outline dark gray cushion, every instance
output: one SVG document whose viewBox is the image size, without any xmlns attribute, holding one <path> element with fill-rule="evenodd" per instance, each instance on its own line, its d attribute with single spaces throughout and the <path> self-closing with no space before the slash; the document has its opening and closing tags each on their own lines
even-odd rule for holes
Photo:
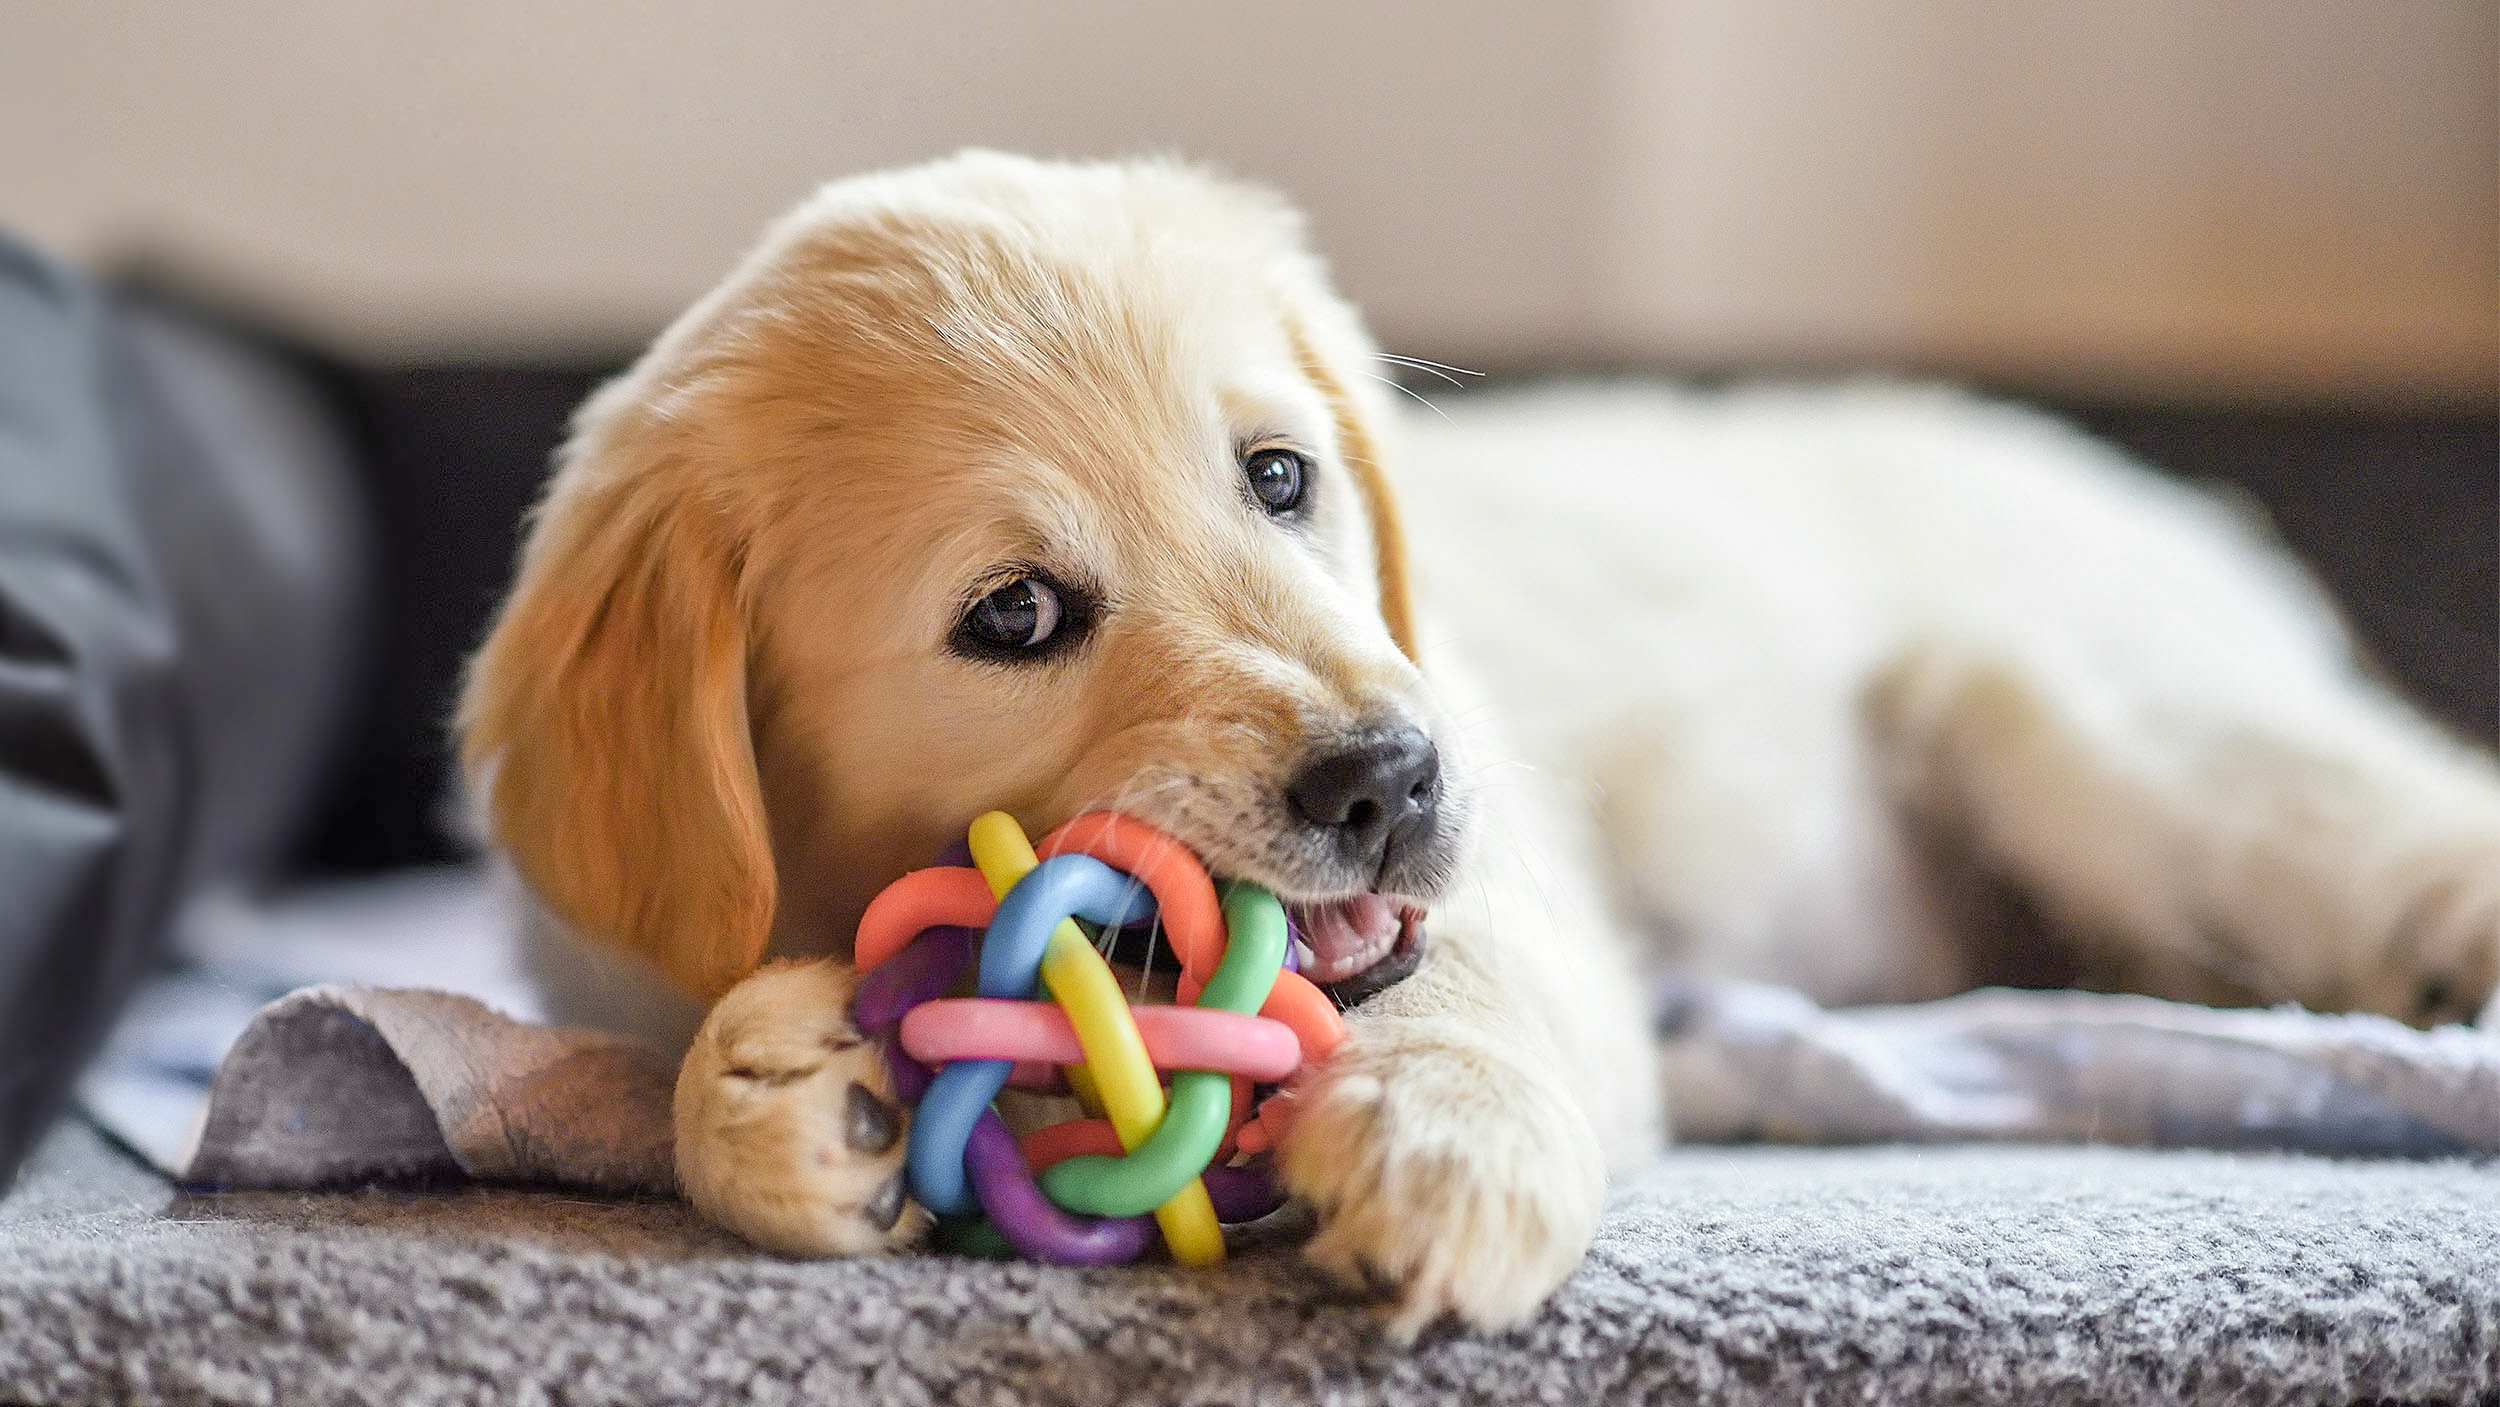
<svg viewBox="0 0 2500 1407">
<path fill-rule="evenodd" d="M 0 1186 L 5 1184 L 135 978 L 146 969 L 179 898 L 211 883 L 249 880 L 277 858 L 322 757 L 344 679 L 357 582 L 350 461 L 316 403 L 280 369 L 246 347 L 167 315 L 122 310 L 88 284 L 0 237 Z"/>
</svg>

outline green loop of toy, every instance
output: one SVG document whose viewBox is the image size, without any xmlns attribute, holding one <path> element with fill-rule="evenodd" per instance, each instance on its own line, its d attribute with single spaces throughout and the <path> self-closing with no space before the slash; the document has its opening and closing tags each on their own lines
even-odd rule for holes
<svg viewBox="0 0 2500 1407">
<path fill-rule="evenodd" d="M 984 1259 L 1013 1259 L 1017 1253 L 1014 1246 L 994 1224 L 985 1218 L 942 1217 L 937 1220 L 934 1239 L 939 1249 L 953 1254 Z"/>
<path fill-rule="evenodd" d="M 1122 1156 L 1082 1155 L 1059 1163 L 1042 1174 L 1041 1183 L 1051 1200 L 1070 1212 L 1099 1216 L 1135 1216 L 1161 1205 L 1207 1168 L 1223 1139 L 1231 1114 L 1231 1078 L 1219 1072 L 1184 1071 L 1173 1074 L 1168 1110 L 1149 1138 Z M 1195 1005 L 1254 1015 L 1266 1001 L 1284 961 L 1288 932 L 1283 908 L 1271 893 L 1254 884 L 1235 882 L 1223 886 L 1222 904 L 1227 930 L 1225 953 Z"/>
<path fill-rule="evenodd" d="M 1228 881 L 1222 886 L 1220 896 L 1227 929 L 1226 953 L 1195 1004 L 1245 1014 L 1257 1014 L 1269 996 L 1284 966 L 1289 930 L 1283 906 L 1268 890 L 1247 881 Z"/>
</svg>

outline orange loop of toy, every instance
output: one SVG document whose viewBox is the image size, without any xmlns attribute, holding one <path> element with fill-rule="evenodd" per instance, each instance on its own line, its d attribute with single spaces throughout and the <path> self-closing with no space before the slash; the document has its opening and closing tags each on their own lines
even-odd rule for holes
<svg viewBox="0 0 2500 1407">
<path fill-rule="evenodd" d="M 995 913 L 998 901 L 978 870 L 948 866 L 912 871 L 888 886 L 872 901 L 858 923 L 854 946 L 854 963 L 860 974 L 868 973 L 901 951 L 928 928 L 946 926 L 985 929 Z"/>
<path fill-rule="evenodd" d="M 904 1017 L 899 1034 L 906 1053 L 932 1067 L 958 1060 L 1042 1061 L 1062 1065 L 1079 1064 L 1084 1054 L 1067 1012 L 1049 1003 L 977 998 L 927 1000 Z M 1302 1062 L 1298 1039 L 1290 1028 L 1267 1018 L 1208 1008 L 1147 1006 L 1128 1009 L 1157 1071 L 1201 1069 L 1271 1082 L 1287 1078 Z"/>
<path fill-rule="evenodd" d="M 1288 1134 L 1295 1110 L 1294 1094 L 1288 1090 L 1275 1093 L 1261 1103 L 1254 1116 L 1237 1131 L 1234 1142 L 1240 1152 L 1254 1155 L 1273 1148 Z"/>
<path fill-rule="evenodd" d="M 1119 812 L 1083 812 L 1046 835 L 1037 852 L 1045 857 L 1066 853 L 1084 853 L 1143 882 L 1155 897 L 1164 934 L 1182 963 L 1183 1002 L 1194 1001 L 1197 993 L 1214 974 L 1225 949 L 1225 927 L 1214 885 L 1195 855 L 1173 837 Z"/>
<path fill-rule="evenodd" d="M 1344 1038 L 1345 1027 L 1333 1001 L 1315 985 L 1296 972 L 1281 972 L 1259 1012 L 1263 1017 L 1280 1021 L 1296 1032 L 1306 1060 L 1315 1063 L 1327 1060 Z"/>
</svg>

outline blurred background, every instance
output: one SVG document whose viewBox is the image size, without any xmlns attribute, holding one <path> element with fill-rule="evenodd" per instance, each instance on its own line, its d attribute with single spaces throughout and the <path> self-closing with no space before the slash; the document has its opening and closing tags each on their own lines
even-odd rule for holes
<svg viewBox="0 0 2500 1407">
<path fill-rule="evenodd" d="M 2489 740 L 2500 725 L 2500 6 L 2489 0 L 1554 0 L 1533 4 L 907 4 L 276 0 L 220 5 L 83 0 L 0 16 L 0 225 L 129 286 L 212 310 L 313 377 L 365 476 L 377 574 L 361 701 L 301 856 L 323 870 L 443 858 L 443 726 L 451 678 L 507 575 L 517 521 L 573 402 L 726 268 L 767 218 L 824 178 L 981 144 L 1052 155 L 1176 150 L 1279 186 L 1311 211 L 1318 240 L 1390 349 L 1519 378 L 1570 374 L 1807 375 L 1868 370 L 1950 378 L 2052 405 L 2174 472 L 2244 490 L 2346 601 L 2373 656 L 2441 719 Z"/>
</svg>

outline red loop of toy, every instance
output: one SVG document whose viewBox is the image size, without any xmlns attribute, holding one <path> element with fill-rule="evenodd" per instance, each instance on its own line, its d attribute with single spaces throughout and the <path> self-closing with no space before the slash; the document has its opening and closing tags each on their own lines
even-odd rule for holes
<svg viewBox="0 0 2500 1407">
<path fill-rule="evenodd" d="M 861 916 L 854 941 L 854 963 L 860 974 L 870 972 L 902 950 L 928 928 L 946 926 L 985 929 L 995 912 L 998 903 L 984 877 L 975 869 L 947 866 L 911 871 L 882 890 Z"/>
<path fill-rule="evenodd" d="M 1082 1155 L 1119 1156 L 1123 1150 L 1107 1118 L 1080 1118 L 1046 1126 L 1026 1135 L 1020 1144 L 1028 1161 L 1037 1173 L 1069 1158 Z M 1234 1112 L 1230 1127 L 1214 1158 L 1216 1164 L 1228 1163 L 1238 1152 L 1256 1152 L 1273 1146 L 1273 1135 L 1243 1114 L 1250 1104 L 1251 1081 L 1237 1075 L 1234 1080 Z"/>
<path fill-rule="evenodd" d="M 1183 965 L 1177 994 L 1182 1002 L 1193 1002 L 1222 959 L 1225 931 L 1220 904 L 1205 870 L 1178 840 L 1123 813 L 1100 811 L 1079 814 L 1049 833 L 1036 851 L 1043 856 L 1081 852 L 1139 878 L 1155 896 L 1164 931 Z M 1344 1026 L 1332 1000 L 1299 973 L 1281 971 L 1259 1013 L 1292 1028 L 1307 1060 L 1325 1061 L 1343 1039 Z"/>
<path fill-rule="evenodd" d="M 1085 1155 L 1116 1157 L 1123 1151 L 1110 1122 L 1103 1118 L 1079 1118 L 1042 1127 L 1025 1136 L 1020 1143 L 1028 1162 L 1037 1173 L 1073 1157 Z M 1216 1166 L 1228 1163 L 1238 1151 L 1230 1133 L 1212 1160 Z"/>
<path fill-rule="evenodd" d="M 1050 1003 L 977 998 L 934 999 L 911 1009 L 900 1025 L 904 1051 L 929 1066 L 970 1059 L 1050 1062 L 1061 1066 L 1080 1063 L 1084 1055 L 1067 1013 Z M 1270 1083 L 1286 1078 L 1302 1062 L 1299 1041 L 1290 1027 L 1264 1017 L 1196 1007 L 1138 1006 L 1130 1012 L 1156 1070 L 1213 1070 Z"/>
<path fill-rule="evenodd" d="M 1108 1118 L 1097 1117 L 1068 1120 L 1034 1130 L 1021 1141 L 1022 1152 L 1037 1174 L 1075 1156 L 1121 1157 L 1125 1150 Z"/>
</svg>

